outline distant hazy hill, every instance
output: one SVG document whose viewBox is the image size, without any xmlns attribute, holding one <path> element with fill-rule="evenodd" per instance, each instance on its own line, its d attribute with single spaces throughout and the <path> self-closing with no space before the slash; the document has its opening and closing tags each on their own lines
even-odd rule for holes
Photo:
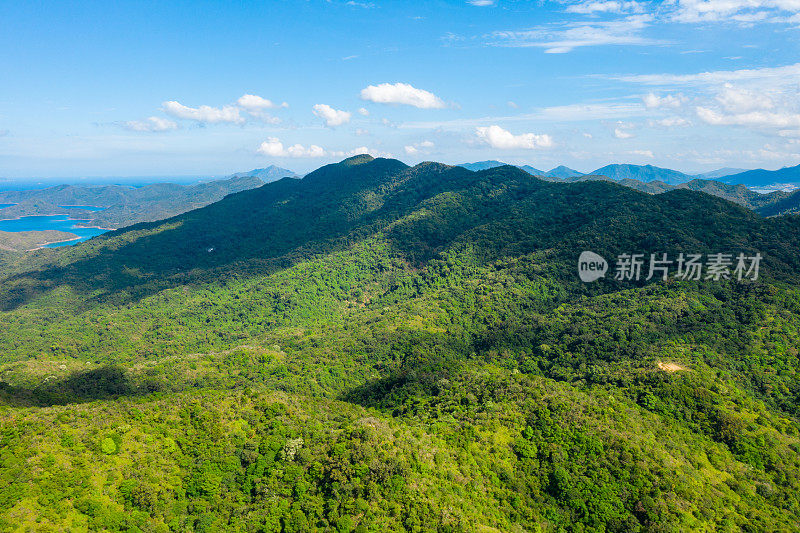
<svg viewBox="0 0 800 533">
<path fill-rule="evenodd" d="M 764 216 L 772 216 L 784 214 L 795 214 L 800 213 L 800 190 L 790 193 L 770 193 L 773 194 L 780 194 L 784 196 L 775 202 L 761 206 L 757 211 Z"/>
<path fill-rule="evenodd" d="M 790 167 L 786 167 L 778 170 L 772 171 L 761 169 L 752 170 L 726 176 L 719 180 L 726 183 L 741 184 L 753 187 L 764 186 L 768 186 L 778 184 L 793 184 L 800 183 L 800 165 Z"/>
<path fill-rule="evenodd" d="M 246 172 L 241 172 L 233 174 L 228 178 L 235 178 L 250 177 L 259 178 L 264 183 L 268 183 L 279 180 L 284 177 L 298 177 L 297 174 L 292 171 L 273 165 L 271 165 L 265 168 L 256 169 Z"/>
<path fill-rule="evenodd" d="M 551 177 L 562 178 L 570 178 L 584 175 L 584 174 L 576 170 L 570 168 L 563 165 L 561 165 L 552 169 L 544 174 Z"/>
<path fill-rule="evenodd" d="M 684 188 L 718 196 L 752 209 L 757 209 L 774 203 L 787 197 L 790 194 L 782 192 L 775 192 L 767 194 L 762 194 L 754 191 L 741 184 L 728 184 L 720 181 L 695 179 L 691 181 L 677 186 L 679 188 Z"/>
<path fill-rule="evenodd" d="M 545 172 L 529 165 L 518 166 L 520 169 L 532 175 L 538 176 L 547 175 Z"/>
<path fill-rule="evenodd" d="M 110 228 L 120 228 L 134 223 L 164 219 L 220 200 L 229 194 L 262 186 L 264 182 L 259 177 L 233 177 L 223 180 L 217 180 L 188 186 L 169 183 L 154 184 L 136 188 L 116 185 L 106 186 L 84 186 L 62 185 L 41 189 L 0 192 L 0 203 L 17 204 L 0 210 L 0 220 L 16 218 L 23 216 L 67 214 L 73 219 L 90 220 L 82 225 Z M 103 207 L 102 211 L 88 211 L 58 207 L 68 205 Z"/>
<path fill-rule="evenodd" d="M 604 175 L 616 180 L 628 178 L 645 182 L 656 181 L 662 181 L 668 184 L 674 185 L 692 180 L 692 176 L 686 174 L 678 171 L 649 165 L 613 164 L 599 168 L 590 174 L 597 174 Z"/>
<path fill-rule="evenodd" d="M 556 178 L 573 178 L 585 175 L 583 173 L 563 165 L 558 166 L 548 171 L 544 171 L 527 164 L 525 165 L 512 165 L 532 175 Z M 487 160 L 478 162 L 456 165 L 469 170 L 476 171 L 486 170 L 509 164 L 494 160 Z"/>
<path fill-rule="evenodd" d="M 615 180 L 604 175 L 589 174 L 563 178 L 543 177 L 548 181 L 571 183 L 587 181 L 612 181 L 624 186 L 649 194 L 659 194 L 676 189 L 686 189 L 704 193 L 728 200 L 753 210 L 768 209 L 763 213 L 778 214 L 795 211 L 797 207 L 792 207 L 791 201 L 781 206 L 777 212 L 767 208 L 789 197 L 790 193 L 777 191 L 767 194 L 762 194 L 747 188 L 743 185 L 734 185 L 712 180 L 695 179 L 688 182 L 675 185 L 671 185 L 660 180 L 650 181 L 645 181 L 629 178 Z M 798 201 L 800 201 L 800 196 L 797 196 Z"/>
<path fill-rule="evenodd" d="M 747 169 L 725 167 L 720 169 L 704 173 L 698 174 L 694 177 L 701 179 L 718 179 L 727 176 L 740 173 L 748 171 Z"/>
<path fill-rule="evenodd" d="M 488 160 L 486 161 L 482 161 L 471 163 L 465 163 L 457 165 L 463 168 L 473 171 L 478 171 L 485 170 L 502 166 L 508 164 L 499 161 L 493 160 Z"/>
</svg>

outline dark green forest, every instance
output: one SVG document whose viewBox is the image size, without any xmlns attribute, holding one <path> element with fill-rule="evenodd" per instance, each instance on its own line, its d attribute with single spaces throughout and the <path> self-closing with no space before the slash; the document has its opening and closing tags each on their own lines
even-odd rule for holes
<svg viewBox="0 0 800 533">
<path fill-rule="evenodd" d="M 0 256 L 0 531 L 285 532 L 322 531 L 563 532 L 800 531 L 800 216 L 763 217 L 729 201 L 684 188 L 652 196 L 605 180 L 554 184 L 507 165 L 477 172 L 431 162 L 409 167 L 398 161 L 357 156 L 297 179 L 283 179 L 163 221 L 137 224 L 71 247 Z M 610 259 L 624 253 L 759 253 L 764 257 L 758 279 L 617 281 L 611 274 L 593 284 L 579 281 L 576 258 L 585 249 Z"/>
</svg>

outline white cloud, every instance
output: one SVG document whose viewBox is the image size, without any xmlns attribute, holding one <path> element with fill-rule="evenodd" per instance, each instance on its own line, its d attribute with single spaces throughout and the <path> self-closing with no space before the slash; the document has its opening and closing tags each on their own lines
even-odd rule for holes
<svg viewBox="0 0 800 533">
<path fill-rule="evenodd" d="M 486 7 L 495 5 L 496 1 L 494 0 L 468 0 L 468 4 L 475 6 Z"/>
<path fill-rule="evenodd" d="M 721 21 L 732 20 L 745 23 L 770 19 L 775 22 L 786 22 L 785 14 L 795 14 L 800 12 L 800 2 L 796 0 L 677 0 L 671 15 L 672 20 L 689 23 Z"/>
<path fill-rule="evenodd" d="M 270 137 L 263 142 L 257 150 L 259 153 L 273 157 L 314 158 L 325 157 L 327 153 L 322 147 L 315 145 L 311 145 L 307 147 L 300 144 L 296 144 L 285 148 L 282 142 L 277 137 Z"/>
<path fill-rule="evenodd" d="M 260 96 L 249 94 L 245 94 L 238 99 L 237 103 L 239 107 L 247 111 L 270 109 L 280 107 L 288 107 L 288 103 L 284 102 L 279 106 L 271 101 Z"/>
<path fill-rule="evenodd" d="M 652 109 L 664 107 L 671 108 L 679 108 L 687 99 L 682 95 L 673 95 L 659 96 L 651 92 L 647 94 L 643 97 L 643 102 L 648 109 Z"/>
<path fill-rule="evenodd" d="M 691 125 L 691 122 L 681 117 L 668 117 L 663 119 L 651 121 L 650 124 L 652 125 L 666 127 L 676 127 L 687 126 Z"/>
<path fill-rule="evenodd" d="M 421 153 L 427 153 L 436 145 L 432 141 L 427 140 L 411 145 L 404 146 L 405 153 L 409 155 L 413 155 Z"/>
<path fill-rule="evenodd" d="M 632 150 L 628 152 L 628 153 L 632 155 L 637 155 L 649 158 L 654 158 L 654 155 L 652 151 L 648 150 Z"/>
<path fill-rule="evenodd" d="M 496 125 L 485 127 L 480 127 L 476 128 L 476 135 L 493 148 L 500 149 L 525 149 L 548 148 L 553 145 L 552 139 L 549 135 L 543 134 L 525 133 L 516 135 Z"/>
<path fill-rule="evenodd" d="M 706 107 L 698 106 L 696 110 L 698 117 L 705 122 L 712 125 L 730 125 L 756 127 L 775 128 L 785 129 L 790 128 L 800 128 L 800 114 L 789 112 L 780 112 L 754 111 L 743 113 L 724 114 Z"/>
<path fill-rule="evenodd" d="M 572 4 L 567 7 L 566 12 L 572 13 L 583 14 L 610 13 L 641 13 L 645 10 L 643 6 L 640 2 L 632 1 L 601 0 L 599 1 L 591 1 Z"/>
<path fill-rule="evenodd" d="M 360 94 L 362 99 L 378 103 L 391 104 L 402 104 L 424 109 L 439 108 L 443 108 L 447 105 L 439 97 L 428 91 L 416 88 L 409 84 L 403 83 L 383 83 L 378 85 L 371 85 L 363 89 Z"/>
<path fill-rule="evenodd" d="M 715 99 L 728 111 L 734 113 L 745 113 L 751 111 L 758 110 L 771 109 L 775 107 L 773 100 L 765 94 L 735 87 L 731 84 L 727 82 Z"/>
<path fill-rule="evenodd" d="M 619 139 L 628 139 L 634 137 L 634 135 L 627 131 L 619 127 L 614 129 L 614 136 Z"/>
<path fill-rule="evenodd" d="M 221 108 L 216 108 L 204 105 L 194 108 L 185 106 L 176 101 L 167 101 L 162 104 L 162 108 L 165 113 L 176 118 L 195 121 L 203 123 L 227 123 L 242 124 L 246 120 L 241 116 L 239 107 L 233 106 L 224 106 Z"/>
<path fill-rule="evenodd" d="M 623 76 L 615 78 L 621 81 L 654 86 L 689 86 L 718 85 L 735 82 L 766 82 L 772 86 L 783 85 L 796 85 L 800 74 L 800 63 L 778 67 L 769 67 L 757 69 L 743 69 L 728 71 L 712 71 L 690 74 L 652 74 Z"/>
<path fill-rule="evenodd" d="M 368 154 L 374 157 L 392 157 L 392 154 L 376 150 L 363 146 L 345 151 L 329 151 L 317 145 L 313 145 L 305 146 L 301 144 L 295 144 L 291 146 L 285 147 L 281 140 L 275 137 L 269 137 L 266 141 L 262 142 L 256 152 L 272 157 L 309 158 L 320 158 L 324 157 L 335 158 L 341 157 L 344 158 L 362 154 Z"/>
<path fill-rule="evenodd" d="M 252 117 L 271 124 L 277 124 L 281 122 L 279 118 L 274 117 L 267 112 L 268 109 L 281 108 L 288 108 L 286 101 L 279 105 L 269 100 L 257 95 L 245 94 L 237 100 L 238 107 L 245 111 Z"/>
<path fill-rule="evenodd" d="M 653 15 L 642 14 L 629 16 L 616 20 L 589 22 L 574 22 L 557 25 L 540 26 L 530 30 L 520 31 L 500 31 L 492 34 L 493 41 L 489 43 L 496 46 L 511 47 L 534 47 L 545 48 L 545 53 L 564 53 L 569 52 L 579 47 L 613 45 L 645 45 L 664 44 L 663 41 L 654 40 L 641 35 L 642 31 L 648 27 L 653 20 Z"/>
<path fill-rule="evenodd" d="M 553 106 L 542 109 L 540 114 L 535 117 L 548 120 L 569 121 L 577 121 L 603 119 L 610 119 L 633 116 L 643 114 L 644 112 L 639 104 L 629 104 L 605 103 L 603 104 L 571 104 L 560 106 Z"/>
<path fill-rule="evenodd" d="M 351 117 L 351 113 L 343 110 L 337 110 L 326 104 L 318 104 L 313 106 L 313 110 L 314 114 L 323 119 L 328 127 L 334 127 L 350 122 Z"/>
<path fill-rule="evenodd" d="M 394 157 L 390 152 L 381 151 L 369 148 L 365 146 L 362 146 L 357 148 L 346 151 L 337 151 L 329 152 L 329 155 L 333 157 L 351 157 L 356 155 L 367 154 L 373 157 Z"/>
<path fill-rule="evenodd" d="M 358 109 L 358 113 L 363 116 L 369 116 L 370 113 L 369 112 L 366 108 L 362 107 Z"/>
<path fill-rule="evenodd" d="M 371 133 L 367 130 L 362 128 L 356 128 L 355 133 L 356 135 L 361 136 L 368 135 Z"/>
<path fill-rule="evenodd" d="M 174 130 L 179 126 L 174 121 L 160 117 L 153 116 L 141 121 L 129 121 L 122 123 L 123 127 L 131 131 L 146 132 L 160 132 Z"/>
<path fill-rule="evenodd" d="M 516 102 L 512 101 L 508 101 L 507 103 L 508 107 L 512 108 L 513 109 L 518 109 L 519 107 L 519 106 Z"/>
</svg>

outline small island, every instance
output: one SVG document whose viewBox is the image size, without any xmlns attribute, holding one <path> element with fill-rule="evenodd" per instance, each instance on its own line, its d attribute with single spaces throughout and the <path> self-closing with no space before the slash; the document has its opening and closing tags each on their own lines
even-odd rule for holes
<svg viewBox="0 0 800 533">
<path fill-rule="evenodd" d="M 4 250 L 21 252 L 34 250 L 43 247 L 48 244 L 76 240 L 81 237 L 73 233 L 55 230 L 44 230 L 42 231 L 28 231 L 12 232 L 0 231 L 0 249 Z"/>
</svg>

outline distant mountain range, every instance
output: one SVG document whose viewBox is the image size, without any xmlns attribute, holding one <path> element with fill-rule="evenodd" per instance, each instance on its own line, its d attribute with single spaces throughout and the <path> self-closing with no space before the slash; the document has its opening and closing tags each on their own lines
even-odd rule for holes
<svg viewBox="0 0 800 533">
<path fill-rule="evenodd" d="M 700 174 L 692 175 L 671 169 L 647 165 L 619 164 L 610 164 L 585 174 L 562 165 L 548 171 L 543 171 L 529 165 L 514 165 L 532 175 L 559 178 L 572 178 L 587 175 L 597 175 L 606 176 L 617 181 L 627 179 L 637 180 L 643 182 L 653 182 L 657 181 L 672 185 L 677 185 L 697 179 L 710 180 L 716 180 L 728 184 L 738 184 L 750 187 L 765 187 L 785 185 L 800 185 L 800 166 L 788 167 L 773 171 L 761 169 L 749 170 L 728 167 Z M 507 164 L 496 160 L 459 164 L 458 166 L 474 171 L 486 170 Z"/>
<path fill-rule="evenodd" d="M 722 177 L 721 180 L 727 183 L 739 183 L 754 187 L 761 187 L 779 184 L 787 184 L 800 183 L 800 165 L 790 167 L 786 167 L 778 170 L 772 171 L 761 169 L 750 170 L 735 174 Z"/>
<path fill-rule="evenodd" d="M 610 181 L 649 194 L 658 194 L 677 189 L 684 189 L 701 192 L 733 202 L 766 216 L 800 212 L 800 191 L 793 193 L 778 191 L 763 194 L 755 191 L 741 184 L 708 179 L 699 179 L 673 170 L 650 166 L 624 165 L 608 165 L 589 174 L 584 174 L 562 166 L 543 173 L 527 171 L 526 168 L 533 168 L 526 165 L 519 168 L 541 179 L 558 182 L 571 183 L 593 181 Z M 479 165 L 496 164 L 492 168 L 503 165 L 497 161 L 474 163 Z M 630 176 L 657 177 L 664 179 L 643 179 Z M 723 169 L 708 174 L 724 172 Z M 674 182 L 668 184 L 667 179 Z M 679 181 L 685 178 L 689 181 Z M 612 176 L 623 176 L 618 178 Z"/>
<path fill-rule="evenodd" d="M 695 175 L 697 178 L 704 179 L 716 179 L 748 171 L 746 169 L 725 167 L 720 169 Z"/>
<path fill-rule="evenodd" d="M 520 165 L 516 167 L 532 175 L 560 178 L 567 178 L 585 175 L 583 173 L 562 165 L 554 168 L 548 171 L 543 171 L 529 165 Z M 467 163 L 456 165 L 473 171 L 481 171 L 506 165 L 508 164 L 494 160 L 488 160 L 474 163 Z"/>
<path fill-rule="evenodd" d="M 153 184 L 137 188 L 117 185 L 101 186 L 85 186 L 63 185 L 41 189 L 0 192 L 0 204 L 14 204 L 0 210 L 0 220 L 17 218 L 25 216 L 62 214 L 81 221 L 78 225 L 103 227 L 115 229 L 137 223 L 160 220 L 211 204 L 230 194 L 262 186 L 265 182 L 260 177 L 242 176 L 190 185 L 180 185 L 172 183 Z M 83 206 L 96 208 L 92 210 L 70 208 L 64 206 Z"/>
</svg>

